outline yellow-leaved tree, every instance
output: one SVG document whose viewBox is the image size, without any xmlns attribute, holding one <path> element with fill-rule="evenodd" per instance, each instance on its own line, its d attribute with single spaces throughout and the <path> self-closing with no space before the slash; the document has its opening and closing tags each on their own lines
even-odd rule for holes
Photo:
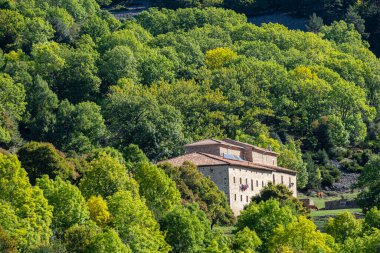
<svg viewBox="0 0 380 253">
<path fill-rule="evenodd" d="M 220 68 L 225 64 L 229 62 L 237 57 L 236 53 L 230 49 L 225 47 L 219 47 L 221 48 L 217 48 L 207 51 L 205 57 L 205 61 L 207 66 L 211 69 L 216 69 Z"/>
</svg>

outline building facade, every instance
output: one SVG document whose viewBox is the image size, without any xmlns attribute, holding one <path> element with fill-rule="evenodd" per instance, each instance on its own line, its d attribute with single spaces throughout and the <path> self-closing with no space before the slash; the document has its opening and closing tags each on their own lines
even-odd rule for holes
<svg viewBox="0 0 380 253">
<path fill-rule="evenodd" d="M 259 193 L 262 188 L 270 182 L 277 184 L 284 184 L 292 191 L 294 196 L 297 196 L 296 183 L 296 172 L 288 169 L 277 166 L 277 153 L 270 150 L 261 148 L 245 143 L 229 139 L 220 140 L 210 139 L 204 140 L 189 144 L 185 146 L 185 154 L 165 161 L 177 166 L 181 166 L 186 161 L 192 161 L 205 176 L 209 176 L 226 195 L 230 205 L 235 215 L 238 215 L 243 208 L 250 202 L 251 198 Z"/>
</svg>

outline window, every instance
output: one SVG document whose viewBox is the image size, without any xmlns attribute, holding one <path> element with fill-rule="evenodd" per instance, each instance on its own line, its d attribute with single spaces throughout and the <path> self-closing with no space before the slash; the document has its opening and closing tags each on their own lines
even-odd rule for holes
<svg viewBox="0 0 380 253">
<path fill-rule="evenodd" d="M 246 196 L 246 202 L 248 202 L 248 196 Z"/>
<path fill-rule="evenodd" d="M 210 172 L 213 173 L 213 169 L 210 169 Z"/>
<path fill-rule="evenodd" d="M 281 184 L 284 184 L 283 176 L 281 176 Z"/>
<path fill-rule="evenodd" d="M 240 184 L 242 184 L 242 178 L 240 178 Z"/>
<path fill-rule="evenodd" d="M 240 200 L 241 198 L 241 203 L 243 200 L 242 194 Z"/>
<path fill-rule="evenodd" d="M 273 166 L 274 164 L 274 159 L 273 161 Z"/>
<path fill-rule="evenodd" d="M 248 179 L 246 177 L 246 185 L 248 185 Z"/>
<path fill-rule="evenodd" d="M 264 187 L 264 181 L 262 181 L 262 187 Z"/>
<path fill-rule="evenodd" d="M 236 202 L 236 194 L 234 194 L 234 199 Z"/>
<path fill-rule="evenodd" d="M 273 184 L 275 184 L 275 175 L 273 173 Z"/>
<path fill-rule="evenodd" d="M 236 180 L 234 176 L 233 179 L 233 183 L 236 183 Z"/>
<path fill-rule="evenodd" d="M 253 180 L 251 180 L 251 191 L 253 191 Z"/>
<path fill-rule="evenodd" d="M 258 183 L 259 184 L 257 179 L 256 182 L 256 187 L 258 187 Z"/>
</svg>

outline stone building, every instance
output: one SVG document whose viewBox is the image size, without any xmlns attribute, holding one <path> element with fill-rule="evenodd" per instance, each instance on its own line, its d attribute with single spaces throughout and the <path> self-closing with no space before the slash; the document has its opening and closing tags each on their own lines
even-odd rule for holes
<svg viewBox="0 0 380 253">
<path fill-rule="evenodd" d="M 270 150 L 261 148 L 245 143 L 229 139 L 220 140 L 210 139 L 206 139 L 191 144 L 185 145 L 185 154 L 165 161 L 177 166 L 181 166 L 186 161 L 192 161 L 204 175 L 210 177 L 226 195 L 232 210 L 237 216 L 250 201 L 252 196 L 258 194 L 263 187 L 269 182 L 276 184 L 284 184 L 292 190 L 295 197 L 297 193 L 296 186 L 296 172 L 288 169 L 277 166 L 277 153 Z"/>
</svg>

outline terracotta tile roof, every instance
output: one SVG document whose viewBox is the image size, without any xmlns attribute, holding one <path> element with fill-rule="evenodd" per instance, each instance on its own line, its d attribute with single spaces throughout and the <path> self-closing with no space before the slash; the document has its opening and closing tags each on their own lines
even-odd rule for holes
<svg viewBox="0 0 380 253">
<path fill-rule="evenodd" d="M 190 153 L 184 155 L 173 158 L 168 160 L 162 161 L 160 163 L 168 162 L 175 166 L 181 166 L 185 161 L 189 161 L 193 162 L 196 166 L 209 166 L 226 165 L 230 165 L 244 167 L 252 168 L 270 171 L 276 171 L 288 173 L 292 174 L 296 174 L 295 171 L 284 168 L 277 166 L 262 164 L 255 163 L 247 161 L 240 161 L 228 159 L 220 156 L 210 154 L 202 153 Z"/>
<path fill-rule="evenodd" d="M 218 140 L 210 138 L 211 139 L 206 139 L 202 140 L 192 143 L 185 145 L 185 147 L 201 146 L 206 145 L 222 145 L 231 147 L 235 147 L 240 149 L 244 148 L 238 145 L 235 145 L 231 143 L 226 142 L 221 140 Z"/>
<path fill-rule="evenodd" d="M 256 146 L 255 146 L 251 144 L 246 143 L 234 140 L 227 138 L 226 139 L 225 137 L 224 142 L 230 143 L 232 143 L 230 144 L 235 143 L 235 145 L 239 146 L 239 144 L 249 146 L 253 148 L 254 150 L 258 150 L 263 152 L 265 153 L 269 153 L 273 154 L 278 155 L 278 153 L 271 150 L 270 150 Z"/>
</svg>

